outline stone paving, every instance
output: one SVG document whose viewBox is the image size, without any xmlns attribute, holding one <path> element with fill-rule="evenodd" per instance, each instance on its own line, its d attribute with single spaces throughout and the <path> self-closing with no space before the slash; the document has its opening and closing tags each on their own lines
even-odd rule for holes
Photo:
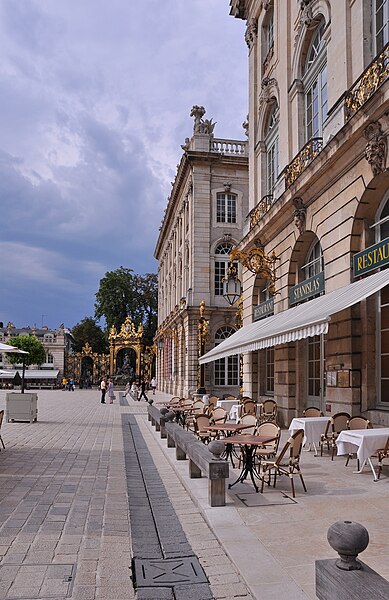
<svg viewBox="0 0 389 600">
<path fill-rule="evenodd" d="M 355 460 L 346 470 L 344 457 L 314 457 L 312 453 L 303 453 L 302 468 L 308 491 L 305 495 L 297 480 L 295 501 L 290 496 L 289 482 L 282 479 L 276 489 L 266 488 L 264 494 L 256 494 L 250 483 L 239 484 L 228 492 L 227 506 L 213 509 L 208 506 L 206 478 L 189 480 L 187 461 L 175 461 L 175 449 L 168 449 L 146 418 L 146 404 L 131 401 L 100 405 L 98 391 L 80 390 L 71 392 L 39 390 L 38 423 L 4 423 L 2 431 L 7 450 L 0 452 L 0 600 L 106 600 L 136 599 L 131 568 L 134 550 L 142 545 L 140 521 L 144 516 L 143 507 L 148 501 L 158 532 L 159 548 L 166 544 L 174 557 L 175 545 L 197 557 L 206 574 L 214 600 L 263 600 L 293 600 L 314 599 L 314 560 L 335 557 L 326 540 L 327 527 L 337 520 L 350 519 L 364 524 L 370 533 L 370 544 L 361 559 L 385 578 L 389 579 L 389 526 L 387 517 L 389 482 L 389 471 L 385 470 L 380 482 L 374 483 L 369 469 L 360 475 L 354 474 Z M 138 470 L 133 472 L 135 449 L 148 493 L 142 497 Z M 169 590 L 159 597 L 154 591 L 138 596 L 143 599 L 161 600 L 169 597 Z M 0 391 L 0 409 L 5 407 L 5 392 Z M 179 600 L 192 599 L 187 588 Z M 137 448 L 128 446 L 130 431 Z M 231 483 L 239 473 L 231 469 Z M 167 397 L 157 393 L 155 400 Z"/>
<path fill-rule="evenodd" d="M 177 547 L 181 553 L 182 548 L 198 557 L 207 576 L 213 594 L 204 591 L 204 600 L 211 598 L 229 600 L 233 598 L 252 599 L 246 585 L 160 449 L 147 426 L 146 403 L 128 402 L 100 405 L 98 391 L 80 390 L 73 392 L 41 390 L 38 399 L 38 421 L 34 423 L 4 423 L 2 433 L 7 449 L 0 452 L 0 600 L 50 600 L 93 600 L 97 599 L 118 600 L 135 598 L 131 566 L 133 547 L 131 533 L 137 525 L 136 502 L 137 481 L 131 480 L 124 446 L 123 419 L 130 419 L 140 438 L 150 441 L 152 456 L 164 485 L 155 479 L 158 488 L 154 489 L 155 502 L 164 495 L 172 500 L 177 515 L 169 533 L 175 532 Z M 175 592 L 178 600 L 200 599 L 199 595 L 192 595 L 192 589 Z M 160 530 L 164 528 L 167 537 L 170 522 L 161 517 Z M 158 600 L 155 590 L 150 596 L 143 594 L 138 598 Z M 0 391 L 0 409 L 5 407 L 5 392 Z M 174 556 L 174 539 L 169 536 L 171 556 Z M 172 523 L 174 511 L 167 516 Z M 183 528 L 179 536 L 178 520 Z M 188 531 L 194 539 L 187 541 Z M 132 504 L 133 512 L 133 524 L 130 518 Z"/>
</svg>

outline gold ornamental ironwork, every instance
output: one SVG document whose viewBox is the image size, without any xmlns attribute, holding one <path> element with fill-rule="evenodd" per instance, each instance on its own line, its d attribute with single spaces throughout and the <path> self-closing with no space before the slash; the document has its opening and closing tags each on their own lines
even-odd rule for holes
<svg viewBox="0 0 389 600">
<path fill-rule="evenodd" d="M 265 195 L 250 213 L 249 215 L 250 223 L 250 230 L 254 228 L 263 217 L 271 208 L 274 202 L 273 195 Z"/>
<path fill-rule="evenodd" d="M 389 74 L 389 42 L 383 50 L 372 62 L 357 80 L 352 87 L 346 94 L 345 99 L 345 114 L 346 120 L 350 119 L 378 89 L 388 78 Z"/>
<path fill-rule="evenodd" d="M 320 137 L 316 137 L 309 140 L 284 170 L 285 182 L 285 187 L 286 189 L 292 185 L 301 174 L 321 151 L 323 147 L 323 139 Z"/>
<path fill-rule="evenodd" d="M 260 246 L 256 246 L 247 251 L 242 251 L 237 248 L 233 249 L 230 255 L 230 263 L 232 264 L 234 260 L 240 261 L 247 269 L 263 278 L 267 281 L 267 288 L 270 294 L 275 294 L 276 291 L 275 286 L 276 279 L 275 268 L 275 264 L 278 258 L 274 252 L 269 256 L 265 254 L 264 249 Z"/>
</svg>

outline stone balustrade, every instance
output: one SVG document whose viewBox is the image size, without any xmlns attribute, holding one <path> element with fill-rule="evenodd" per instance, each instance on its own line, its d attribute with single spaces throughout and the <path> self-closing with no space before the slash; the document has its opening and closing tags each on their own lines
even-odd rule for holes
<svg viewBox="0 0 389 600">
<path fill-rule="evenodd" d="M 246 141 L 232 140 L 221 139 L 215 138 L 211 138 L 210 143 L 210 152 L 217 152 L 222 154 L 233 155 L 248 156 L 248 145 Z"/>
</svg>

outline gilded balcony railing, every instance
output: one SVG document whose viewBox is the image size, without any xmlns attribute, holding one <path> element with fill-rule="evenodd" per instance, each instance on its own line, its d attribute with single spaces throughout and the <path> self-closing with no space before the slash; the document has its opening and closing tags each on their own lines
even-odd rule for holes
<svg viewBox="0 0 389 600">
<path fill-rule="evenodd" d="M 299 176 L 308 166 L 320 152 L 323 146 L 323 140 L 320 136 L 309 140 L 284 170 L 285 180 L 285 187 L 286 189 L 295 182 L 295 181 Z"/>
<path fill-rule="evenodd" d="M 272 195 L 265 195 L 260 201 L 249 213 L 250 226 L 250 230 L 255 227 L 262 218 L 270 209 L 272 205 L 274 200 Z"/>
<path fill-rule="evenodd" d="M 347 121 L 378 89 L 388 78 L 389 74 L 389 44 L 387 44 L 382 51 L 370 64 L 345 95 L 345 117 Z"/>
</svg>

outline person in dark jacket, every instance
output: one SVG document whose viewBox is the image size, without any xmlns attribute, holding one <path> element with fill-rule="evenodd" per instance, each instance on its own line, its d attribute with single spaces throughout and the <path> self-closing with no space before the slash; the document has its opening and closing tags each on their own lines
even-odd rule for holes
<svg viewBox="0 0 389 600">
<path fill-rule="evenodd" d="M 145 380 L 143 379 L 142 378 L 140 389 L 141 387 L 141 393 L 139 396 L 138 401 L 140 401 L 143 396 L 145 400 L 147 403 L 148 401 L 148 399 L 146 393 L 147 388 L 147 384 Z"/>
</svg>

